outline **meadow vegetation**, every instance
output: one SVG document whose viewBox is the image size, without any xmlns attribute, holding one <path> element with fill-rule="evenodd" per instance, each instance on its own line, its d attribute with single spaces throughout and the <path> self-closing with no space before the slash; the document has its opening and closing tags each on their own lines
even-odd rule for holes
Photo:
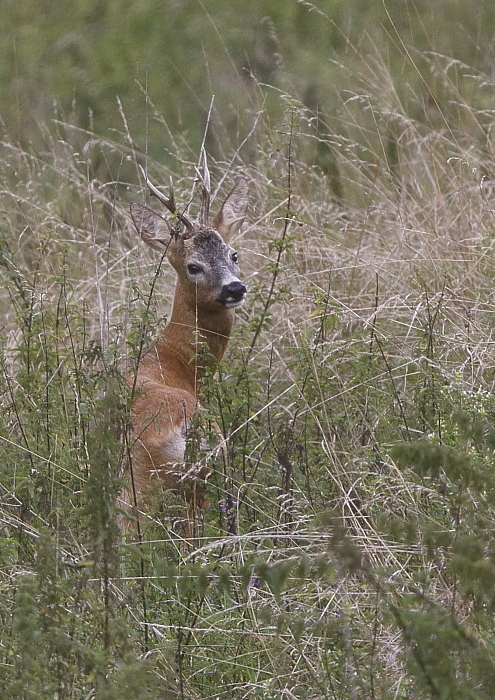
<svg viewBox="0 0 495 700">
<path fill-rule="evenodd" d="M 250 299 L 240 310 L 225 359 L 202 388 L 206 410 L 228 437 L 228 453 L 215 458 L 207 489 L 210 504 L 199 537 L 185 545 L 180 526 L 183 504 L 180 492 L 157 494 L 143 535 L 120 536 L 118 499 L 128 462 L 129 395 L 121 376 L 123 364 L 136 362 L 167 318 L 173 291 L 173 271 L 138 242 L 129 214 L 129 201 L 146 199 L 137 164 L 145 165 L 153 182 L 167 184 L 172 174 L 178 202 L 189 202 L 198 152 L 153 109 L 146 93 L 145 119 L 153 113 L 168 154 L 159 161 L 135 135 L 124 105 L 112 139 L 75 117 L 42 122 L 31 144 L 5 134 L 0 146 L 0 344 L 0 587 L 0 697 L 96 700 L 198 698 L 441 700 L 489 700 L 495 696 L 495 525 L 494 256 L 493 80 L 487 67 L 402 45 L 403 71 L 396 71 L 370 35 L 359 45 L 347 44 L 353 61 L 331 67 L 346 90 L 335 90 L 333 108 L 326 111 L 280 86 L 264 90 L 276 107 L 258 106 L 236 137 L 228 118 L 214 112 L 210 169 L 218 203 L 241 174 L 250 180 L 250 213 L 236 244 Z M 322 28 L 328 20 L 299 2 L 315 25 Z M 193 441 L 187 455 L 192 462 L 203 458 Z M 186 12 L 189 2 L 169 4 Z"/>
</svg>

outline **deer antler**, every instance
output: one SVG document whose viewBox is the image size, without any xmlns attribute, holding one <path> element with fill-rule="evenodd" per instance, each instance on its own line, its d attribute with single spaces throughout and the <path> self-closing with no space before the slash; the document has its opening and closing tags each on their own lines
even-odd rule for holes
<svg viewBox="0 0 495 700">
<path fill-rule="evenodd" d="M 170 179 L 169 197 L 167 197 L 156 188 L 147 177 L 145 172 L 141 165 L 138 165 L 142 177 L 149 190 L 151 195 L 156 197 L 166 208 L 184 224 L 189 232 L 193 232 L 195 228 L 194 223 L 185 211 L 179 211 L 176 205 L 174 195 L 172 180 Z"/>
<path fill-rule="evenodd" d="M 197 167 L 195 168 L 198 180 L 202 183 L 202 199 L 199 214 L 199 222 L 202 227 L 207 227 L 208 221 L 210 202 L 210 195 L 211 191 L 210 186 L 210 175 L 207 163 L 207 159 L 205 149 L 202 147 L 200 157 L 200 164 L 201 170 Z"/>
</svg>

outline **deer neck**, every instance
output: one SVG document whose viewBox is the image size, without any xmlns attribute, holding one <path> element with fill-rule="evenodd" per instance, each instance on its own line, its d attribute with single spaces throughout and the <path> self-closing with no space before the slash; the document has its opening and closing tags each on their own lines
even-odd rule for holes
<svg viewBox="0 0 495 700">
<path fill-rule="evenodd" d="M 164 371 L 171 366 L 180 364 L 180 387 L 188 387 L 196 393 L 197 385 L 206 367 L 216 364 L 223 356 L 230 336 L 235 314 L 233 309 L 221 308 L 217 310 L 210 311 L 199 308 L 194 304 L 189 303 L 178 285 L 175 292 L 171 315 L 168 323 L 162 332 L 156 346 L 158 360 Z"/>
</svg>

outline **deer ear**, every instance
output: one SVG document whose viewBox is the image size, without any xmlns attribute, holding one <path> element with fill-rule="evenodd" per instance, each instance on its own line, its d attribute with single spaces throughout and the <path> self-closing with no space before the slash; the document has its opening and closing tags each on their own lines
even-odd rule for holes
<svg viewBox="0 0 495 700">
<path fill-rule="evenodd" d="M 148 207 L 132 201 L 130 208 L 131 215 L 135 226 L 143 241 L 152 248 L 162 253 L 166 252 L 171 240 L 172 233 L 172 229 L 168 222 Z"/>
<path fill-rule="evenodd" d="M 218 231 L 227 243 L 230 239 L 240 228 L 245 218 L 248 201 L 248 184 L 246 178 L 240 178 L 237 182 L 232 190 L 225 200 L 213 223 L 214 228 Z"/>
</svg>

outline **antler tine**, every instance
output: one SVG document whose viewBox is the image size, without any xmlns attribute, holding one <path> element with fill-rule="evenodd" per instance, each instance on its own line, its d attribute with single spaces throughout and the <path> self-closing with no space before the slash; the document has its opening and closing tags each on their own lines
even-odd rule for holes
<svg viewBox="0 0 495 700">
<path fill-rule="evenodd" d="M 201 172 L 197 167 L 196 170 L 197 176 L 202 185 L 202 197 L 199 215 L 199 221 L 201 225 L 206 227 L 208 225 L 208 221 L 210 202 L 210 195 L 211 191 L 210 182 L 210 175 L 207 163 L 207 159 L 205 149 L 201 148 L 200 160 Z"/>
<path fill-rule="evenodd" d="M 154 186 L 148 178 L 144 170 L 141 165 L 138 165 L 142 177 L 152 196 L 154 196 L 175 216 L 184 224 L 189 231 L 194 231 L 194 223 L 190 217 L 184 212 L 179 211 L 176 206 L 173 189 L 172 180 L 170 180 L 170 197 L 167 197 Z"/>
</svg>

